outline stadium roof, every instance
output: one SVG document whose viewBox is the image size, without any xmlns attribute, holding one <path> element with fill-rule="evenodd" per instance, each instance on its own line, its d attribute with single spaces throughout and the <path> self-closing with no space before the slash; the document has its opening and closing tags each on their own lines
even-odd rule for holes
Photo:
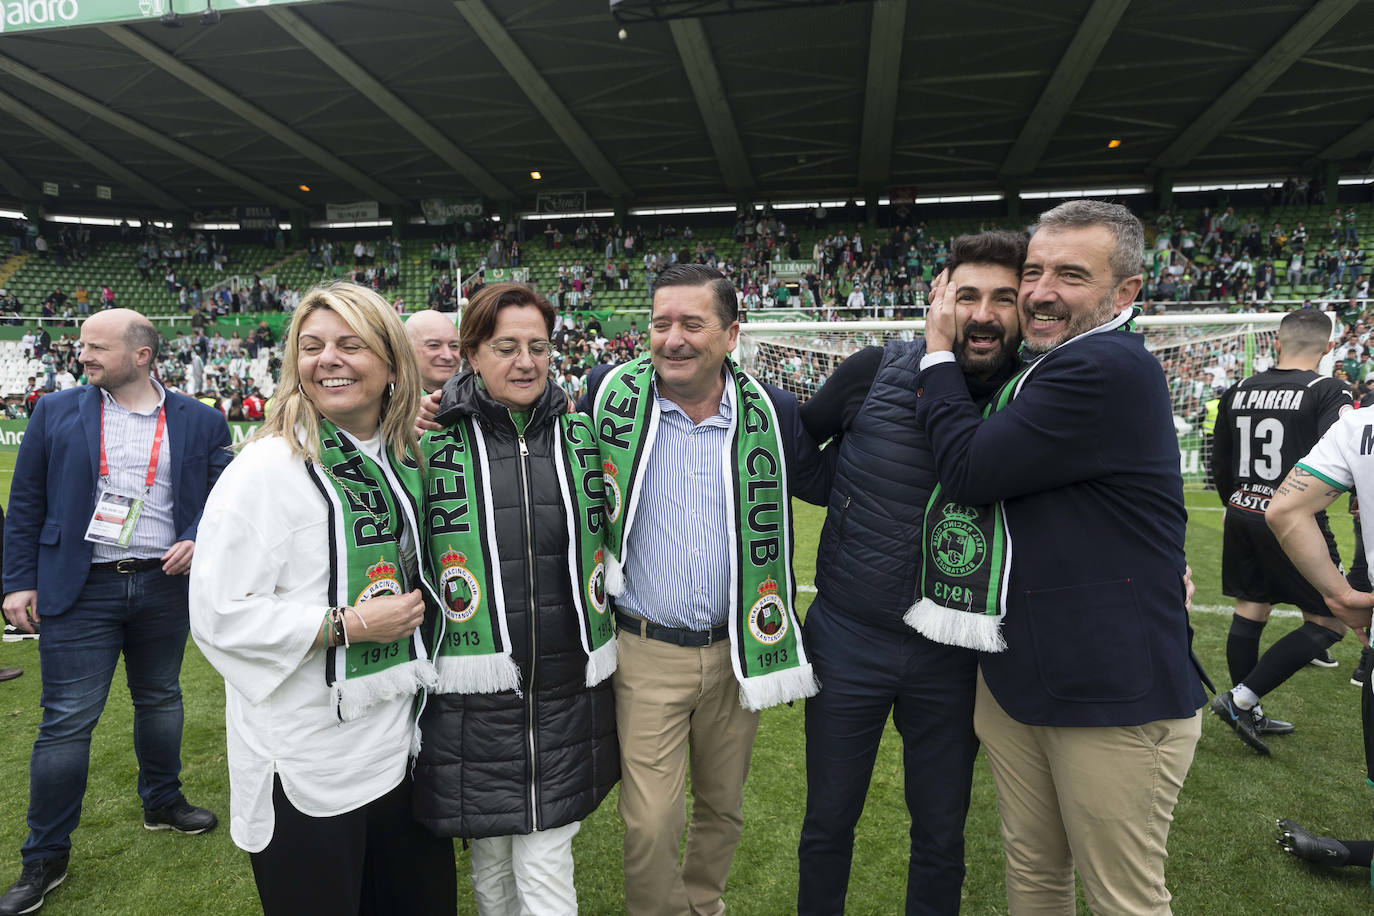
<svg viewBox="0 0 1374 916">
<path fill-rule="evenodd" d="M 421 197 L 474 198 L 531 210 L 538 194 L 586 190 L 589 208 L 722 202 L 973 193 L 1019 189 L 1148 185 L 1161 170 L 1177 183 L 1311 173 L 1332 159 L 1347 173 L 1364 171 L 1374 147 L 1374 3 L 1357 0 L 1083 0 L 919 2 L 896 0 L 624 0 L 614 17 L 606 0 L 339 0 L 231 9 L 212 27 L 197 24 L 203 0 L 173 0 L 184 24 L 167 29 L 156 20 L 0 33 L 0 197 L 76 209 L 102 206 L 163 213 L 252 204 L 322 212 L 324 202 L 371 200 L 412 208 Z M 96 185 L 111 187 L 110 204 L 97 200 Z M 58 185 L 57 200 L 41 195 L 45 181 Z M 22 0 L 0 0 L 6 18 Z"/>
</svg>

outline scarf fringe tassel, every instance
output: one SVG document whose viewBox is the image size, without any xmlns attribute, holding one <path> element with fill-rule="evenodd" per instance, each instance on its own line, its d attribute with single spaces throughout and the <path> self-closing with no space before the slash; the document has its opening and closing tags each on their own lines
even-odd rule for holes
<svg viewBox="0 0 1374 916">
<path fill-rule="evenodd" d="M 336 685 L 340 719 L 350 721 L 366 715 L 374 705 L 399 698 L 412 696 L 420 690 L 429 690 L 434 687 L 437 679 L 434 667 L 427 659 L 415 659 L 405 663 L 370 675 L 344 680 Z"/>
<path fill-rule="evenodd" d="M 945 607 L 928 598 L 923 597 L 910 607 L 904 617 L 906 623 L 927 638 L 935 642 L 986 652 L 1003 652 L 1007 647 L 1001 626 L 1001 617 Z"/>
<path fill-rule="evenodd" d="M 585 671 L 585 686 L 592 687 L 609 678 L 617 669 L 618 660 L 617 643 L 617 638 L 613 634 L 609 640 L 600 647 L 592 652 L 587 661 Z"/>
<path fill-rule="evenodd" d="M 740 703 L 747 711 L 758 711 L 773 706 L 816 695 L 820 688 L 811 664 L 807 663 L 792 669 L 746 678 L 740 686 Z"/>
<path fill-rule="evenodd" d="M 608 548 L 605 558 L 605 583 L 606 591 L 609 595 L 618 596 L 624 591 L 625 581 L 623 565 L 618 557 L 611 555 Z"/>
<path fill-rule="evenodd" d="M 476 656 L 441 656 L 438 660 L 436 693 L 483 694 L 514 690 L 519 687 L 519 669 L 509 654 Z"/>
</svg>

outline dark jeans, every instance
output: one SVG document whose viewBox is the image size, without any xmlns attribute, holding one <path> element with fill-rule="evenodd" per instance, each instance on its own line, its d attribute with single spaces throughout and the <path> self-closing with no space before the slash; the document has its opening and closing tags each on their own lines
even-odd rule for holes
<svg viewBox="0 0 1374 916">
<path fill-rule="evenodd" d="M 977 663 L 974 652 L 930 642 L 913 630 L 903 633 L 870 625 L 844 613 L 817 597 L 805 620 L 806 645 L 823 689 L 805 703 L 807 806 L 800 836 L 798 910 L 799 914 L 843 914 L 853 852 L 854 830 L 863 808 L 877 752 L 890 711 L 902 739 L 906 802 L 911 818 L 911 848 L 905 910 L 907 914 L 957 914 L 964 875 L 964 824 L 971 792 L 972 769 L 978 745 L 972 726 Z"/>
<path fill-rule="evenodd" d="M 31 758 L 28 834 L 21 851 L 25 865 L 69 851 L 71 834 L 78 825 L 87 779 L 91 735 L 103 710 L 121 652 L 134 709 L 133 742 L 139 765 L 137 788 L 145 810 L 166 806 L 180 797 L 180 748 L 183 718 L 179 674 L 188 632 L 187 576 L 166 577 L 159 568 L 131 574 L 92 571 L 74 606 L 61 615 L 42 617 L 40 647 L 43 716 Z"/>
<path fill-rule="evenodd" d="M 279 777 L 274 779 L 273 802 L 275 825 L 271 842 L 262 852 L 249 854 L 265 916 L 340 916 L 346 914 L 364 916 L 450 916 L 456 911 L 456 872 L 452 839 L 436 837 L 411 817 L 412 782 L 409 777 L 389 793 L 353 811 L 330 817 L 311 817 L 296 810 L 285 796 Z"/>
</svg>

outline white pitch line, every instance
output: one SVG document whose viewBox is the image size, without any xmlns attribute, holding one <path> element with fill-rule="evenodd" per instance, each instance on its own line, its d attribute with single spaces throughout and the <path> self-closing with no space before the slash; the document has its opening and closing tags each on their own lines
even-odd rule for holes
<svg viewBox="0 0 1374 916">
<path fill-rule="evenodd" d="M 1214 605 L 1200 605 L 1196 604 L 1191 609 L 1192 613 L 1222 616 L 1231 616 L 1234 612 L 1234 606 Z M 1286 618 L 1298 618 L 1302 616 L 1301 612 L 1296 610 L 1283 608 L 1276 608 L 1271 612 L 1271 617 Z M 817 591 L 814 585 L 798 583 L 797 588 L 799 592 L 813 593 Z"/>
<path fill-rule="evenodd" d="M 1216 615 L 1231 616 L 1234 612 L 1234 606 L 1202 605 L 1195 604 L 1191 609 L 1192 613 L 1200 613 Z M 1271 613 L 1271 617 L 1290 618 L 1302 618 L 1302 614 L 1299 610 L 1281 608 L 1274 608 Z"/>
</svg>

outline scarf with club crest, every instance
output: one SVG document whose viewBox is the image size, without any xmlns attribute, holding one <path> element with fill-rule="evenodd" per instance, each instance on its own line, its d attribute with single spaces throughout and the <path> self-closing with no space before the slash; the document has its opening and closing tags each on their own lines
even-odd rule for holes
<svg viewBox="0 0 1374 916">
<path fill-rule="evenodd" d="M 329 541 L 329 599 L 332 606 L 355 606 L 365 619 L 367 600 L 400 594 L 421 587 L 433 594 L 428 583 L 408 581 L 399 543 L 408 533 L 411 545 L 419 545 L 417 518 L 423 492 L 421 468 L 411 459 L 399 460 L 384 447 L 382 461 L 376 461 L 361 448 L 357 439 L 321 417 L 319 460 L 306 462 L 308 474 L 327 502 Z M 384 644 L 367 641 L 366 629 L 356 628 L 349 632 L 350 645 L 329 647 L 326 656 L 326 683 L 334 690 L 339 718 L 345 722 L 363 716 L 372 705 L 402 696 L 411 696 L 434 685 L 434 669 L 424 646 L 420 627 L 409 636 Z"/>
<path fill-rule="evenodd" d="M 426 510 L 429 570 L 439 584 L 440 609 L 429 637 L 438 674 L 437 693 L 490 693 L 519 688 L 519 670 L 513 659 L 501 578 L 486 445 L 479 423 L 466 416 L 443 431 L 429 434 L 422 441 L 427 463 Z M 608 678 L 616 669 L 616 641 L 605 590 L 605 567 L 602 543 L 605 515 L 601 483 L 600 453 L 590 421 L 578 413 L 560 415 L 556 468 L 569 536 L 567 565 L 583 651 L 586 655 L 585 684 L 590 687 Z"/>
<path fill-rule="evenodd" d="M 949 499 L 937 482 L 926 507 L 922 543 L 921 597 L 904 614 L 905 622 L 932 641 L 987 652 L 1001 652 L 1007 648 L 1002 631 L 1012 559 L 1012 542 L 1002 502 L 973 507 Z M 982 411 L 984 419 L 1004 408 L 1016 397 L 1036 367 L 1043 363 L 1044 354 L 1036 357 L 1003 384 Z M 1063 347 L 1092 334 L 1117 330 L 1130 332 L 1139 309 L 1129 309 L 1102 325 L 1059 345 Z"/>
<path fill-rule="evenodd" d="M 740 686 L 740 705 L 752 711 L 816 694 L 818 685 L 804 647 L 795 611 L 795 587 L 791 566 L 791 511 L 781 427 L 774 406 L 761 384 L 727 357 L 725 361 L 726 384 L 733 386 L 734 408 L 721 460 L 721 480 L 729 507 L 722 530 L 732 545 L 729 628 L 734 673 Z M 606 590 L 616 596 L 624 590 L 624 561 L 648 463 L 661 418 L 653 388 L 653 365 L 648 355 L 610 370 L 597 392 L 594 414 L 603 463 L 607 519 L 606 550 Z"/>
</svg>

